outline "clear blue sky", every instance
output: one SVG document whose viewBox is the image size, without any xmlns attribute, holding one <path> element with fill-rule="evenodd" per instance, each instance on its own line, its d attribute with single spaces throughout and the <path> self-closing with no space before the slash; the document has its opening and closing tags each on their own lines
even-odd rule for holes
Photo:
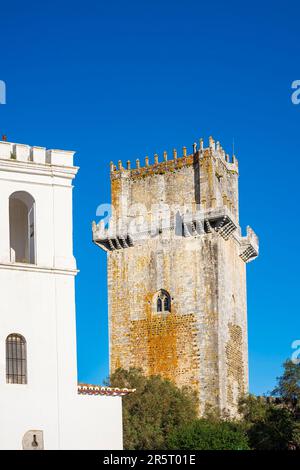
<svg viewBox="0 0 300 470">
<path fill-rule="evenodd" d="M 110 201 L 109 160 L 141 158 L 185 145 L 190 147 L 196 139 L 213 135 L 231 153 L 233 137 L 240 164 L 240 209 L 242 226 L 251 225 L 260 237 L 261 253 L 259 259 L 248 265 L 248 296 L 250 383 L 251 392 L 262 393 L 271 389 L 284 359 L 291 355 L 291 341 L 300 338 L 299 284 L 299 199 L 300 151 L 299 140 L 300 106 L 293 105 L 290 98 L 292 81 L 300 78 L 300 40 L 299 25 L 300 3 L 295 1 L 283 2 L 184 1 L 172 0 L 56 2 L 16 1 L 1 3 L 1 55 L 0 78 L 7 83 L 7 104 L 0 107 L 0 134 L 7 134 L 10 141 L 56 148 L 77 150 L 76 163 L 81 169 L 75 182 L 74 201 L 74 230 L 75 252 L 80 270 L 77 280 L 78 364 L 80 381 L 99 383 L 108 373 L 106 255 L 91 242 L 91 225 L 98 204 Z"/>
</svg>

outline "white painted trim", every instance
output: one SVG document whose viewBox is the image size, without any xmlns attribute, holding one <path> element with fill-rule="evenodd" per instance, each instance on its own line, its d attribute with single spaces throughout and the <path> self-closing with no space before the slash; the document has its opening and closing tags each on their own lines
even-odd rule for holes
<svg viewBox="0 0 300 470">
<path fill-rule="evenodd" d="M 73 179 L 76 175 L 80 167 L 75 166 L 69 167 L 65 166 L 53 165 L 47 163 L 43 164 L 39 164 L 34 162 L 22 162 L 13 159 L 9 160 L 0 158 L 0 171 L 8 171 L 16 173 L 16 172 L 33 174 L 37 174 L 44 175 L 45 173 L 49 176 L 59 176 L 63 177 L 68 178 L 68 177 Z"/>
<path fill-rule="evenodd" d="M 27 271 L 34 272 L 47 273 L 54 274 L 71 275 L 75 276 L 79 273 L 79 269 L 65 269 L 53 268 L 43 267 L 31 264 L 23 263 L 0 263 L 0 269 L 14 270 L 19 271 Z"/>
</svg>

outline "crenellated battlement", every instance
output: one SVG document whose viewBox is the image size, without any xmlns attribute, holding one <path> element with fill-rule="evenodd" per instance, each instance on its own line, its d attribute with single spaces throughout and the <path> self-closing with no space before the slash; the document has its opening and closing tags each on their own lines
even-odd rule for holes
<svg viewBox="0 0 300 470">
<path fill-rule="evenodd" d="M 40 165 L 51 165 L 69 167 L 73 167 L 73 159 L 75 152 L 55 149 L 51 149 L 47 150 L 45 147 L 32 146 L 4 141 L 0 141 L 0 160 L 7 160 L 26 163 L 34 163 Z"/>
<path fill-rule="evenodd" d="M 147 175 L 158 174 L 176 170 L 188 166 L 192 165 L 197 161 L 201 162 L 207 158 L 211 157 L 220 161 L 226 169 L 230 172 L 238 173 L 238 161 L 234 154 L 231 158 L 221 146 L 219 141 L 215 141 L 213 137 L 209 137 L 209 143 L 208 147 L 204 147 L 204 142 L 202 138 L 199 141 L 199 145 L 195 142 L 192 146 L 192 152 L 188 154 L 187 147 L 183 146 L 181 156 L 178 155 L 177 149 L 173 149 L 171 158 L 170 160 L 166 151 L 163 152 L 163 156 L 160 162 L 158 154 L 154 154 L 154 159 L 153 163 L 150 163 L 149 156 L 144 157 L 144 165 L 138 157 L 135 161 L 135 167 L 133 167 L 131 161 L 127 159 L 126 166 L 124 166 L 122 160 L 118 160 L 117 166 L 111 160 L 110 165 L 111 179 L 116 179 L 122 176 L 133 177 L 143 177 Z"/>
</svg>

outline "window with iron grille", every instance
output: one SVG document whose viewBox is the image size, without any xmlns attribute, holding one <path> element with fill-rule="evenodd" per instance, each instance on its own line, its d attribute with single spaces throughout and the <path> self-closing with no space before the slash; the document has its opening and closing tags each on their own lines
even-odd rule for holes
<svg viewBox="0 0 300 470">
<path fill-rule="evenodd" d="M 10 334 L 6 340 L 6 382 L 10 384 L 27 384 L 27 367 L 26 346 L 26 342 L 25 338 L 21 335 L 17 334 Z"/>
</svg>

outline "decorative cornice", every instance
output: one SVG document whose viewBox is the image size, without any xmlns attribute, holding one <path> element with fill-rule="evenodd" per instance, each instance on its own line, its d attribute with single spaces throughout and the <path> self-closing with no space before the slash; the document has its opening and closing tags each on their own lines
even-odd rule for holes
<svg viewBox="0 0 300 470">
<path fill-rule="evenodd" d="M 190 237 L 197 237 L 212 233 L 218 234 L 227 240 L 231 237 L 238 227 L 230 210 L 225 207 L 221 207 L 215 209 L 193 214 L 189 214 L 181 215 L 181 229 L 179 237 L 185 238 Z M 155 235 L 150 229 L 142 230 L 136 233 L 113 233 L 108 229 L 104 229 L 103 224 L 93 222 L 92 228 L 93 234 L 93 242 L 106 251 L 113 251 L 133 247 L 139 244 L 144 240 L 157 236 L 161 233 L 167 231 L 175 231 L 175 224 L 173 222 L 161 228 L 157 227 Z"/>
<path fill-rule="evenodd" d="M 0 158 L 0 171 L 4 171 L 16 173 L 16 172 L 23 173 L 33 174 L 37 175 L 66 178 L 70 179 L 74 179 L 80 167 L 71 166 L 73 167 L 67 166 L 53 165 L 45 163 L 46 164 L 41 164 L 33 162 L 21 162 L 13 159 L 9 160 Z"/>
<path fill-rule="evenodd" d="M 21 271 L 36 272 L 50 274 L 70 275 L 75 276 L 80 271 L 76 269 L 67 269 L 43 267 L 31 264 L 21 263 L 4 263 L 0 262 L 0 269 L 13 270 Z"/>
</svg>

